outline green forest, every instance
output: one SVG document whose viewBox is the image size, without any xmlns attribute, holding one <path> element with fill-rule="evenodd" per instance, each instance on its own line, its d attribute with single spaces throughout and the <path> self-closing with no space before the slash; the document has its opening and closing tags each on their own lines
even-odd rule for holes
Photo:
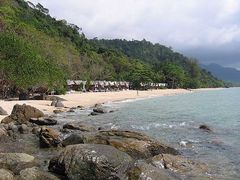
<svg viewBox="0 0 240 180">
<path fill-rule="evenodd" d="M 81 28 L 64 20 L 57 20 L 49 15 L 49 10 L 40 4 L 35 5 L 29 2 L 22 0 L 0 0 L 0 86 L 21 91 L 25 90 L 31 87 L 45 87 L 49 89 L 64 89 L 67 79 L 98 80 L 114 80 L 118 81 L 123 80 L 131 82 L 136 85 L 141 82 L 163 82 L 168 83 L 170 88 L 186 88 L 221 87 L 225 85 L 223 81 L 217 79 L 208 72 L 199 66 L 197 60 L 188 58 L 181 54 L 173 51 L 172 49 L 159 44 L 154 44 L 145 40 L 140 41 L 134 40 L 130 41 L 118 39 L 110 40 L 87 39 L 83 33 Z"/>
</svg>

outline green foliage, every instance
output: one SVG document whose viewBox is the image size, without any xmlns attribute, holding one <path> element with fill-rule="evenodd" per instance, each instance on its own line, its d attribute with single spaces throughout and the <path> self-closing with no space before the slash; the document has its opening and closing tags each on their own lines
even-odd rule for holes
<svg viewBox="0 0 240 180">
<path fill-rule="evenodd" d="M 40 4 L 35 5 L 22 0 L 1 0 L 0 3 L 0 64 L 0 76 L 23 89 L 33 86 L 45 86 L 56 89 L 58 93 L 64 93 L 65 79 L 79 79 L 88 80 L 87 86 L 89 86 L 89 80 L 126 80 L 132 82 L 133 88 L 139 89 L 141 82 L 168 82 L 173 88 L 184 87 L 196 88 L 201 87 L 217 87 L 225 84 L 215 78 L 209 73 L 201 69 L 195 60 L 189 59 L 178 53 L 172 51 L 172 49 L 158 44 L 153 44 L 145 40 L 141 41 L 111 40 L 97 40 L 99 39 L 88 40 L 82 32 L 82 29 L 75 25 L 67 23 L 65 20 L 57 20 L 49 15 L 49 11 Z"/>
</svg>

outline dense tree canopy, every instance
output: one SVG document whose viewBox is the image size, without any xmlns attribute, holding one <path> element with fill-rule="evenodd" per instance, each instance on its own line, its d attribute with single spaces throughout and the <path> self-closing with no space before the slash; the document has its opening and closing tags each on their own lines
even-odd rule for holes
<svg viewBox="0 0 240 180">
<path fill-rule="evenodd" d="M 87 39 L 83 33 L 81 28 L 73 24 L 69 24 L 64 20 L 57 20 L 49 15 L 48 9 L 39 4 L 35 5 L 29 2 L 21 0 L 0 0 L 0 72 L 1 78 L 8 81 L 22 89 L 34 86 L 44 86 L 53 87 L 65 85 L 65 78 L 74 79 L 97 80 L 125 80 L 130 81 L 138 87 L 140 82 L 168 82 L 173 88 L 184 87 L 196 88 L 201 87 L 215 87 L 222 86 L 223 82 L 216 79 L 210 73 L 205 71 L 200 68 L 195 60 L 189 59 L 178 53 L 172 51 L 171 49 L 159 44 L 153 44 L 145 40 L 142 41 L 110 40 Z"/>
</svg>

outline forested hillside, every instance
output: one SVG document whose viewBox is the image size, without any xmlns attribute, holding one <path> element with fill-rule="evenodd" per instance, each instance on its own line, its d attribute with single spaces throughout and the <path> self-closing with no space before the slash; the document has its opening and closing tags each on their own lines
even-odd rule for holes
<svg viewBox="0 0 240 180">
<path fill-rule="evenodd" d="M 88 40 L 80 28 L 76 25 L 67 23 L 65 20 L 57 20 L 49 15 L 49 11 L 40 4 L 35 5 L 31 3 L 20 0 L 0 0 L 0 83 L 9 89 L 9 87 L 17 89 L 21 91 L 34 86 L 40 86 L 57 89 L 63 89 L 67 79 L 104 80 L 125 80 L 133 82 L 167 82 L 175 88 L 180 87 L 188 87 L 192 88 L 203 87 L 212 87 L 223 86 L 223 82 L 216 79 L 209 73 L 201 69 L 195 60 L 191 60 L 178 53 L 173 52 L 170 48 L 144 41 L 108 40 Z"/>
</svg>

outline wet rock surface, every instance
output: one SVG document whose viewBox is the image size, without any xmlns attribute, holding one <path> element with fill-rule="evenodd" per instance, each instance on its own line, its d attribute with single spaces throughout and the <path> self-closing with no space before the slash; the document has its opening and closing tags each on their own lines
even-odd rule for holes
<svg viewBox="0 0 240 180">
<path fill-rule="evenodd" d="M 96 128 L 90 125 L 84 124 L 70 123 L 65 124 L 63 125 L 63 129 L 78 130 L 87 132 L 96 131 Z"/>
<path fill-rule="evenodd" d="M 62 124 L 61 121 L 56 125 L 54 119 L 49 119 L 45 117 L 31 117 L 34 111 L 38 115 L 44 114 L 30 108 L 30 113 L 23 111 L 13 111 L 14 117 L 10 123 L 6 123 L 0 124 L 0 143 L 1 141 L 0 151 L 0 171 L 5 179 L 9 178 L 30 180 L 31 179 L 88 179 L 157 179 L 179 179 L 175 177 L 197 177 L 207 173 L 207 165 L 194 162 L 183 158 L 177 150 L 154 139 L 142 133 L 124 130 L 112 130 L 99 128 L 88 122 L 70 123 Z M 48 169 L 52 172 L 57 174 L 48 173 Z M 103 106 L 97 105 L 98 108 Z M 45 126 L 51 126 L 51 128 Z"/>
<path fill-rule="evenodd" d="M 21 171 L 20 173 L 19 180 L 59 180 L 61 179 L 52 174 L 48 172 L 43 171 L 37 167 L 33 167 L 31 168 L 27 168 Z"/>
<path fill-rule="evenodd" d="M 45 125 L 50 126 L 56 125 L 57 124 L 57 120 L 54 119 L 49 117 L 42 117 L 38 118 L 32 118 L 31 117 L 30 122 L 41 126 Z"/>
<path fill-rule="evenodd" d="M 208 132 L 212 132 L 212 130 L 208 125 L 202 124 L 204 125 L 200 125 L 199 128 L 200 129 Z"/>
<path fill-rule="evenodd" d="M 116 130 L 109 130 L 107 131 L 100 131 L 89 138 L 85 138 L 85 143 L 100 144 L 110 145 L 113 146 L 118 149 L 127 153 L 131 156 L 136 159 L 143 158 L 148 158 L 163 153 L 167 153 L 175 155 L 179 154 L 179 152 L 173 148 L 159 142 L 149 137 L 142 133 L 130 131 Z"/>
<path fill-rule="evenodd" d="M 67 176 L 68 179 L 123 179 L 128 167 L 132 161 L 132 158 L 124 152 L 118 150 L 112 146 L 91 144 L 83 144 L 77 145 L 67 146 L 63 152 L 58 157 L 51 159 L 49 166 L 49 170 L 53 172 L 58 174 Z"/>
<path fill-rule="evenodd" d="M 149 180 L 147 179 L 156 180 L 177 180 L 178 178 L 172 172 L 157 168 L 153 166 L 152 165 L 140 160 L 135 162 L 133 167 L 128 171 L 128 175 L 129 179 L 134 180 Z"/>
<path fill-rule="evenodd" d="M 39 138 L 40 146 L 41 148 L 45 148 L 56 147 L 61 146 L 61 141 L 59 135 L 61 134 L 55 130 L 51 128 L 43 127 L 42 127 L 40 131 Z"/>
</svg>

